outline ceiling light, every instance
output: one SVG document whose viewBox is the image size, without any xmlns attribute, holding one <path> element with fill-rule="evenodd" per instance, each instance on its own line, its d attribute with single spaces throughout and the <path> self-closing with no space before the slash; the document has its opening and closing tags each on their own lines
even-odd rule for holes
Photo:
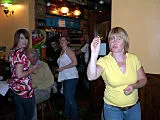
<svg viewBox="0 0 160 120">
<path fill-rule="evenodd" d="M 97 6 L 96 4 L 94 7 L 94 8 L 96 11 L 98 7 Z"/>
<path fill-rule="evenodd" d="M 104 4 L 104 1 L 102 0 L 99 1 L 100 4 Z"/>
<path fill-rule="evenodd" d="M 5 7 L 4 12 L 7 17 L 8 17 L 8 14 L 10 14 L 10 16 L 14 14 L 14 11 L 12 10 L 10 10 L 7 8 L 13 4 L 12 0 L 3 0 L 0 2 L 2 6 L 3 5 Z"/>
<path fill-rule="evenodd" d="M 13 1 L 12 3 L 12 0 L 3 0 L 0 2 L 2 6 L 3 5 L 4 7 L 8 7 L 8 6 L 12 5 Z"/>
<path fill-rule="evenodd" d="M 73 13 L 75 16 L 79 16 L 81 13 L 81 11 L 77 9 L 76 10 L 75 9 Z"/>
<path fill-rule="evenodd" d="M 48 1 L 46 5 L 48 6 L 51 6 L 51 3 L 49 2 Z"/>
<path fill-rule="evenodd" d="M 69 12 L 69 8 L 67 7 L 61 7 L 60 11 L 61 9 L 61 13 L 65 13 L 64 14 Z"/>
</svg>

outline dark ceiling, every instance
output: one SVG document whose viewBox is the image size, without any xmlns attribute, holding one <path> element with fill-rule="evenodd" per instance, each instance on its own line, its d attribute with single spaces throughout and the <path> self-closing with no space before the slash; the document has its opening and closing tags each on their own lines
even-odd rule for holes
<svg viewBox="0 0 160 120">
<path fill-rule="evenodd" d="M 57 2 L 61 2 L 65 1 L 63 2 L 67 1 L 70 2 L 74 4 L 77 4 L 83 7 L 85 7 L 92 10 L 106 10 L 104 11 L 108 10 L 106 11 L 111 11 L 111 0 L 101 0 L 105 2 L 102 4 L 99 3 L 100 0 L 43 0 L 47 3 L 48 2 L 54 3 Z"/>
<path fill-rule="evenodd" d="M 94 9 L 97 4 L 97 8 L 101 9 L 101 7 L 108 9 L 111 9 L 111 0 L 101 0 L 105 2 L 102 4 L 99 3 L 100 0 L 88 0 L 88 6 L 89 8 L 91 4 L 92 5 L 94 6 Z"/>
<path fill-rule="evenodd" d="M 104 3 L 105 5 L 110 6 L 111 4 L 111 0 L 101 0 L 105 2 Z M 88 0 L 88 1 L 96 3 L 99 3 L 100 0 Z"/>
<path fill-rule="evenodd" d="M 99 3 L 100 0 L 88 0 L 87 8 L 93 10 L 104 11 L 108 11 L 106 12 L 111 13 L 111 0 L 102 0 L 105 2 L 102 4 Z"/>
<path fill-rule="evenodd" d="M 50 7 L 52 10 L 52 7 L 56 4 L 57 6 L 61 6 L 63 4 L 67 5 L 71 11 L 76 7 L 82 11 L 82 15 L 79 18 L 83 17 L 84 13 L 84 9 L 87 9 L 88 13 L 94 13 L 100 15 L 99 17 L 100 17 L 104 16 L 103 17 L 108 19 L 109 21 L 111 18 L 111 0 L 102 0 L 105 2 L 102 4 L 101 5 L 99 1 L 101 0 L 44 0 L 46 4 L 47 6 L 48 12 L 49 10 L 50 12 Z M 50 3 L 49 7 L 47 4 Z M 51 14 L 49 12 L 47 13 Z"/>
</svg>

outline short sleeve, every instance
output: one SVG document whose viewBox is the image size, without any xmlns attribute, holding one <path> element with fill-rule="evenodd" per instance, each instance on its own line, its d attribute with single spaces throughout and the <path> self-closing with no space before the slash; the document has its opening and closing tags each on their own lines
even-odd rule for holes
<svg viewBox="0 0 160 120">
<path fill-rule="evenodd" d="M 103 57 L 100 57 L 97 62 L 96 65 L 98 65 L 104 69 L 105 64 L 104 59 Z"/>
<path fill-rule="evenodd" d="M 14 60 L 14 64 L 24 64 L 26 60 L 26 55 L 24 54 L 25 53 L 19 50 L 15 53 Z"/>
<path fill-rule="evenodd" d="M 134 60 L 136 68 L 136 70 L 139 70 L 141 66 L 141 63 L 139 59 L 135 54 L 134 56 Z"/>
<path fill-rule="evenodd" d="M 141 67 L 141 63 L 137 56 L 134 54 L 127 54 L 130 56 L 128 56 L 132 62 L 129 64 L 132 64 L 134 67 L 136 71 L 140 69 Z"/>
</svg>

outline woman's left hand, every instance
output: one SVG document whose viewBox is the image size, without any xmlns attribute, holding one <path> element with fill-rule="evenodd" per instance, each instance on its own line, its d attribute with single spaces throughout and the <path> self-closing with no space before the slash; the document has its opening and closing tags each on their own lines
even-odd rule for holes
<svg viewBox="0 0 160 120">
<path fill-rule="evenodd" d="M 6 79 L 6 81 L 8 84 L 11 83 L 11 79 Z"/>
<path fill-rule="evenodd" d="M 61 67 L 56 70 L 59 72 L 60 72 L 64 70 L 64 67 Z"/>
<path fill-rule="evenodd" d="M 134 90 L 133 85 L 128 85 L 124 90 L 124 94 L 127 95 L 131 94 L 133 90 Z"/>
</svg>

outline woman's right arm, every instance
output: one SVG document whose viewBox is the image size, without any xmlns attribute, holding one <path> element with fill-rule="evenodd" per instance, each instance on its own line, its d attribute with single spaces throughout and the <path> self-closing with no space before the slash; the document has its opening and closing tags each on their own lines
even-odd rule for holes
<svg viewBox="0 0 160 120">
<path fill-rule="evenodd" d="M 89 63 L 87 69 L 87 74 L 88 80 L 91 80 L 89 81 L 94 80 L 95 80 L 99 77 L 100 77 L 101 74 L 103 70 L 102 67 L 101 67 L 97 65 L 96 64 L 98 56 L 98 55 L 100 48 L 100 44 L 101 42 L 99 37 L 95 37 L 97 38 L 94 38 L 91 44 L 91 55 Z"/>
<path fill-rule="evenodd" d="M 24 66 L 23 64 L 17 64 L 16 67 L 16 75 L 18 79 L 19 77 L 19 79 L 27 76 L 30 75 L 30 74 L 35 72 L 36 70 L 36 66 L 33 66 L 28 69 L 30 70 L 25 71 L 23 70 Z"/>
</svg>

